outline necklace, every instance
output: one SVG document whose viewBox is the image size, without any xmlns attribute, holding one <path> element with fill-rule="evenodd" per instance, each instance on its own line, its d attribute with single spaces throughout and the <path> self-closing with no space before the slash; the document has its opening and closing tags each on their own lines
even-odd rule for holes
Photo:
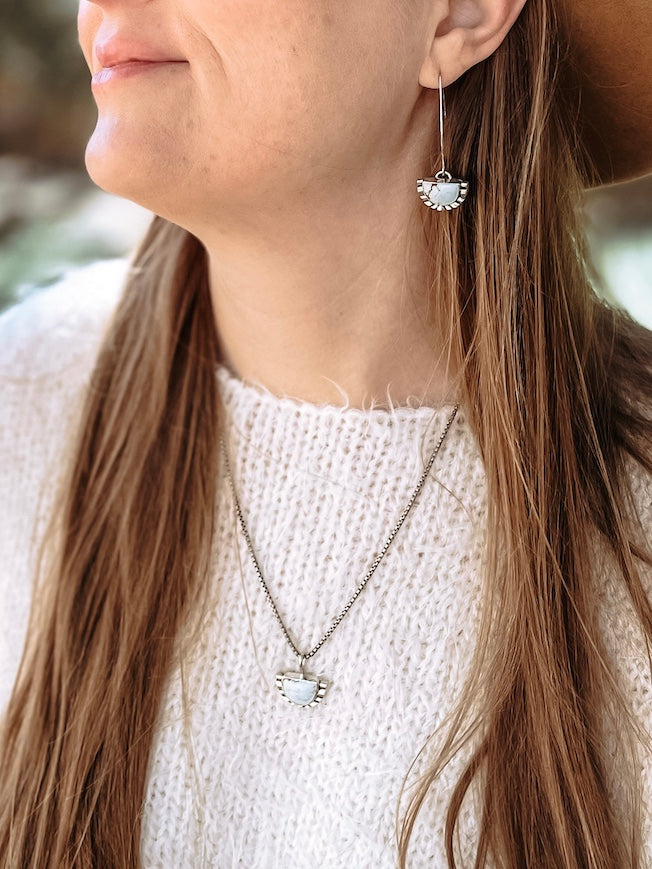
<svg viewBox="0 0 652 869">
<path fill-rule="evenodd" d="M 264 579 L 257 561 L 236 493 L 231 472 L 229 459 L 223 434 L 219 435 L 225 459 L 228 477 L 237 515 L 262 589 L 271 608 L 293 653 L 299 658 L 299 669 L 276 673 L 276 685 L 285 700 L 295 705 L 303 707 L 317 705 L 323 698 L 329 683 L 325 678 L 304 672 L 305 661 L 312 657 L 333 633 L 360 594 L 377 567 L 404 521 L 419 494 L 436 456 L 460 406 L 456 405 L 453 410 L 427 464 L 407 505 L 369 570 L 331 626 L 311 650 L 305 653 L 301 653 L 291 638 L 282 620 Z"/>
</svg>

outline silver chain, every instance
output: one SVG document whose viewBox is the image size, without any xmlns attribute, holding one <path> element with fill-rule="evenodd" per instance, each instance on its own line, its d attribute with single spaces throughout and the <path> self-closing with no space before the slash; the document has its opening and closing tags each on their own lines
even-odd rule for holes
<svg viewBox="0 0 652 869">
<path fill-rule="evenodd" d="M 219 435 L 226 462 L 227 472 L 231 490 L 234 500 L 237 514 L 257 575 L 266 598 L 270 605 L 287 641 L 295 655 L 301 660 L 301 664 L 316 653 L 330 636 L 346 615 L 376 569 L 408 514 L 416 499 L 430 470 L 443 441 L 458 411 L 459 405 L 456 405 L 453 410 L 428 462 L 407 505 L 375 560 L 364 578 L 358 586 L 343 609 L 326 632 L 312 650 L 305 654 L 300 652 L 292 640 L 282 620 L 263 577 L 257 561 L 236 493 L 232 478 L 229 460 L 223 434 Z"/>
</svg>

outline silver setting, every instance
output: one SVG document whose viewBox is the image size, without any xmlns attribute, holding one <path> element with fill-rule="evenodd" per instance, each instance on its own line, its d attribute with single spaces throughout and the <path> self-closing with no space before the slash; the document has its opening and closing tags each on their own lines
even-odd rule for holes
<svg viewBox="0 0 652 869">
<path fill-rule="evenodd" d="M 312 707 L 318 704 L 322 700 L 329 682 L 321 678 L 304 672 L 304 663 L 307 658 L 303 655 L 300 662 L 299 671 L 289 671 L 276 674 L 276 685 L 284 699 L 293 705 L 304 707 Z"/>
<path fill-rule="evenodd" d="M 458 178 L 454 178 L 446 171 L 441 170 L 433 176 L 417 180 L 417 190 L 421 199 L 430 208 L 440 211 L 445 210 L 449 211 L 460 206 L 467 196 L 469 186 L 468 182 Z M 456 188 L 455 197 L 451 200 L 448 194 L 450 188 Z"/>
</svg>

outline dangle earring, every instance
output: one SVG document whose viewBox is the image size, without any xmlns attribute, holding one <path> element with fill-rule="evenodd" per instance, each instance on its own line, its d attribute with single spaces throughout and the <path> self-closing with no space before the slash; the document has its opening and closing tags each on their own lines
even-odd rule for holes
<svg viewBox="0 0 652 869">
<path fill-rule="evenodd" d="M 421 198 L 427 206 L 436 210 L 451 210 L 458 207 L 466 198 L 469 185 L 467 181 L 459 178 L 453 178 L 445 168 L 443 140 L 443 120 L 445 116 L 444 101 L 441 74 L 439 74 L 439 125 L 442 168 L 433 176 L 417 180 L 417 190 Z"/>
</svg>

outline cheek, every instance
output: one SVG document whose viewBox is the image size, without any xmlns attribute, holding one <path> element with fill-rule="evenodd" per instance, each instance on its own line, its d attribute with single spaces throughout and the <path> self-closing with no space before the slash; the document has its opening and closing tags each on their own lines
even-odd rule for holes
<svg viewBox="0 0 652 869">
<path fill-rule="evenodd" d="M 331 165 L 335 169 L 341 156 L 346 166 L 352 155 L 341 153 L 348 148 L 356 152 L 361 136 L 370 135 L 371 110 L 378 101 L 370 84 L 379 85 L 376 71 L 379 55 L 376 47 L 371 55 L 372 65 L 367 64 L 364 33 L 367 22 L 354 19 L 352 11 L 338 12 L 337 16 L 323 11 L 324 3 L 300 3 L 268 4 L 245 2 L 238 3 L 211 9 L 210 15 L 202 3 L 203 16 L 187 22 L 188 54 L 196 90 L 193 108 L 200 137 L 194 145 L 209 158 L 211 167 L 222 158 L 231 160 L 230 171 L 237 171 L 238 164 L 245 177 L 260 175 L 258 184 L 273 184 L 273 174 L 304 184 L 311 167 Z M 263 177 L 262 167 L 271 175 Z"/>
<path fill-rule="evenodd" d="M 223 5 L 188 24 L 189 55 L 193 79 L 196 85 L 196 112 L 213 143 L 216 137 L 225 145 L 230 139 L 235 143 L 246 143 L 248 152 L 269 148 L 269 159 L 274 160 L 274 151 L 291 147 L 294 138 L 296 146 L 305 139 L 306 121 L 312 111 L 318 111 L 319 80 L 327 80 L 330 74 L 325 53 L 314 50 L 316 40 L 314 22 L 308 26 L 305 8 L 302 15 L 283 17 L 280 12 L 284 4 L 278 3 L 278 10 L 266 3 L 245 2 Z M 296 130 L 299 136 L 293 138 L 291 130 Z"/>
</svg>

